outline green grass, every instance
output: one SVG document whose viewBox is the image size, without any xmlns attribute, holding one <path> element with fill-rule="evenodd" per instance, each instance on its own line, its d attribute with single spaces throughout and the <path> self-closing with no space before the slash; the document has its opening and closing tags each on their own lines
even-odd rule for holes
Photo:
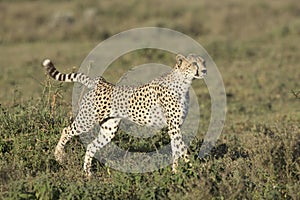
<svg viewBox="0 0 300 200">
<path fill-rule="evenodd" d="M 297 199 L 300 195 L 300 111 L 299 107 L 300 75 L 299 65 L 300 61 L 300 5 L 297 0 L 275 1 L 247 1 L 229 0 L 220 2 L 216 1 L 188 1 L 172 0 L 163 1 L 155 0 L 146 2 L 133 0 L 97 1 L 0 1 L 0 70 L 0 198 L 7 199 L 209 199 Z M 75 138 L 65 147 L 68 155 L 63 165 L 59 165 L 54 158 L 54 149 L 59 139 L 61 130 L 70 123 L 72 84 L 63 84 L 49 80 L 40 64 L 45 57 L 52 58 L 62 72 L 68 72 L 74 70 L 73 66 L 78 66 L 92 48 L 108 37 L 125 30 L 146 26 L 156 26 L 170 28 L 184 33 L 192 37 L 204 46 L 219 68 L 226 88 L 227 100 L 227 114 L 224 130 L 211 154 L 201 161 L 196 158 L 209 123 L 210 113 L 210 97 L 203 81 L 194 81 L 193 86 L 200 103 L 202 117 L 197 136 L 188 150 L 191 156 L 192 168 L 180 163 L 178 174 L 172 174 L 170 166 L 150 173 L 137 174 L 120 172 L 100 163 L 95 160 L 93 164 L 94 177 L 89 181 L 84 175 L 82 168 L 85 149 L 79 138 Z M 172 65 L 175 59 L 165 52 L 150 50 L 140 50 L 123 56 L 113 64 L 104 75 L 107 80 L 114 82 L 130 67 L 149 62 L 156 62 Z M 146 140 L 132 138 L 120 130 L 113 142 L 126 149 L 149 149 L 169 141 L 165 133 Z"/>
</svg>

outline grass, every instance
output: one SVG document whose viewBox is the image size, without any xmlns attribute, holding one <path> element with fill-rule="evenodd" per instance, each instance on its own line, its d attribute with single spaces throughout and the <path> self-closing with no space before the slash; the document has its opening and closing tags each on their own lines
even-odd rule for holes
<svg viewBox="0 0 300 200">
<path fill-rule="evenodd" d="M 177 0 L 143 2 L 139 1 L 88 1 L 84 3 L 80 1 L 23 1 L 0 1 L 0 64 L 0 88 L 0 198 L 7 199 L 197 199 L 297 199 L 300 195 L 300 136 L 299 83 L 300 24 L 299 15 L 300 7 L 297 0 L 275 1 L 248 1 L 228 0 L 221 3 L 212 1 L 198 1 L 184 2 Z M 223 132 L 210 155 L 200 160 L 196 158 L 209 123 L 210 111 L 210 97 L 203 81 L 194 81 L 193 86 L 200 103 L 202 117 L 197 136 L 188 150 L 191 156 L 192 168 L 180 163 L 178 174 L 171 174 L 171 166 L 153 172 L 138 174 L 121 172 L 95 161 L 93 165 L 94 176 L 90 181 L 84 176 L 82 167 L 85 148 L 79 138 L 75 138 L 66 146 L 67 156 L 64 165 L 59 165 L 54 158 L 54 148 L 59 139 L 61 130 L 70 123 L 72 84 L 62 84 L 48 79 L 39 63 L 46 57 L 51 57 L 62 71 L 67 72 L 74 70 L 73 65 L 78 66 L 91 49 L 108 37 L 121 31 L 143 26 L 156 26 L 170 28 L 184 33 L 192 37 L 204 46 L 219 68 L 226 88 L 227 102 L 227 115 Z M 113 64 L 105 74 L 107 80 L 114 82 L 130 67 L 149 62 L 157 62 L 172 65 L 174 58 L 165 52 L 150 50 L 141 50 L 123 56 Z M 120 131 L 114 142 L 127 149 L 159 148 L 160 140 L 166 143 L 170 140 L 164 133 L 149 140 L 137 140 Z"/>
</svg>

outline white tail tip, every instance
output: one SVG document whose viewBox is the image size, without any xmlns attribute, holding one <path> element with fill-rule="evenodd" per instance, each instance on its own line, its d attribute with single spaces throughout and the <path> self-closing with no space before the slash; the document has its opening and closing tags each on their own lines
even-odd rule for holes
<svg viewBox="0 0 300 200">
<path fill-rule="evenodd" d="M 44 67 L 48 66 L 51 62 L 50 59 L 45 59 L 42 64 L 43 64 Z"/>
</svg>

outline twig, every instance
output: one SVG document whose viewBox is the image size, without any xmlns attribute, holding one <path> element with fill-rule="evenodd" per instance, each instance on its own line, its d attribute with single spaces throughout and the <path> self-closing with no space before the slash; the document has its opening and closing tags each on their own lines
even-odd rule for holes
<svg viewBox="0 0 300 200">
<path fill-rule="evenodd" d="M 299 99 L 300 99 L 300 91 L 291 90 L 291 91 L 296 98 Z"/>
</svg>

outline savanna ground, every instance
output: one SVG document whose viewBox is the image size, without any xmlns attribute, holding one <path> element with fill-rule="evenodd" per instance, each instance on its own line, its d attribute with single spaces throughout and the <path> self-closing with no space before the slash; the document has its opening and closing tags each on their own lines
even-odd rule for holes
<svg viewBox="0 0 300 200">
<path fill-rule="evenodd" d="M 178 0 L 126 1 L 9 1 L 1 0 L 0 5 L 0 88 L 0 198 L 7 199 L 300 199 L 300 100 L 295 93 L 300 90 L 300 5 L 298 0 L 250 1 L 229 0 L 225 1 L 182 1 Z M 168 167 L 150 173 L 134 174 L 117 171 L 95 161 L 93 170 L 95 175 L 91 180 L 86 179 L 82 171 L 83 157 L 86 149 L 78 137 L 74 139 L 66 146 L 67 156 L 64 165 L 59 165 L 54 159 L 54 148 L 59 139 L 62 128 L 69 124 L 72 113 L 71 102 L 72 84 L 62 84 L 48 79 L 39 63 L 46 57 L 53 58 L 63 72 L 74 70 L 73 65 L 79 66 L 85 57 L 98 43 L 115 34 L 130 28 L 156 26 L 174 29 L 190 36 L 204 46 L 219 68 L 226 88 L 227 102 L 227 114 L 225 126 L 216 146 L 210 155 L 200 161 L 196 158 L 209 123 L 210 115 L 210 96 L 203 81 L 196 81 L 193 85 L 199 99 L 202 116 L 198 134 L 189 149 L 193 166 L 189 167 L 181 164 L 178 173 L 174 175 Z M 148 50 L 142 50 L 131 53 L 120 58 L 105 75 L 106 80 L 114 82 L 130 67 L 149 62 L 158 62 L 173 66 L 174 58 L 164 52 Z M 146 144 L 159 146 L 159 140 L 169 141 L 165 133 L 157 136 L 146 142 L 140 139 L 132 138 L 121 131 L 114 142 L 124 148 L 144 149 Z"/>
</svg>

